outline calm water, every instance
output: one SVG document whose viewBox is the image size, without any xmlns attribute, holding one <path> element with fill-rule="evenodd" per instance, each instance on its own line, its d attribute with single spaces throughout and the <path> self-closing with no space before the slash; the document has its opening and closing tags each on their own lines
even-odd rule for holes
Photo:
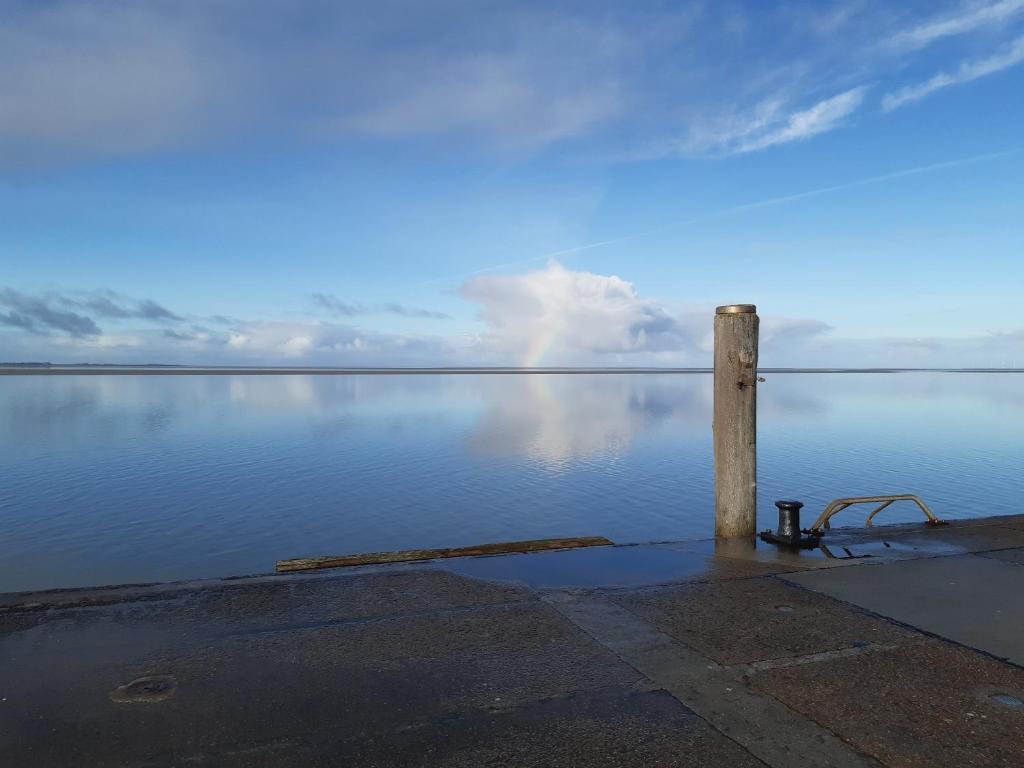
<svg viewBox="0 0 1024 768">
<path fill-rule="evenodd" d="M 0 378 L 0 522 L 0 591 L 270 572 L 279 558 L 442 546 L 558 536 L 603 535 L 621 543 L 711 536 L 713 528 L 710 414 L 711 376 L 704 374 L 616 374 L 612 375 L 236 376 L 52 376 Z M 900 374 L 773 374 L 760 389 L 759 431 L 762 527 L 774 527 L 776 497 L 804 499 L 807 522 L 833 497 L 891 492 L 919 492 L 942 517 L 1019 513 L 1024 443 L 1024 375 L 1011 374 L 904 373 Z M 887 521 L 918 519 L 912 508 L 896 508 L 883 513 Z"/>
</svg>

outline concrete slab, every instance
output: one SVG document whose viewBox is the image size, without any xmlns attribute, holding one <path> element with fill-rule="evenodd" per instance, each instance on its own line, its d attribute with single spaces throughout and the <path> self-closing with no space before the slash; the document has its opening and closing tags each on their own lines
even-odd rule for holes
<svg viewBox="0 0 1024 768">
<path fill-rule="evenodd" d="M 853 749 L 834 734 L 812 720 L 801 716 L 772 697 L 753 690 L 749 684 L 749 669 L 744 665 L 724 667 L 656 629 L 623 607 L 608 600 L 606 594 L 550 593 L 545 598 L 566 617 L 645 676 L 652 684 L 670 693 L 680 702 L 703 718 L 717 730 L 742 746 L 766 765 L 775 768 L 878 768 L 877 761 Z M 864 649 L 851 649 L 858 652 L 869 652 Z"/>
<path fill-rule="evenodd" d="M 986 521 L 990 521 L 995 524 L 1018 528 L 1024 528 L 1024 514 L 1019 515 L 1013 515 L 997 516 L 983 519 Z"/>
<path fill-rule="evenodd" d="M 1012 564 L 986 557 L 965 555 L 961 556 L 897 562 L 870 568 L 824 570 L 787 575 L 780 578 L 988 653 L 1024 666 L 1024 570 Z"/>
<path fill-rule="evenodd" d="M 791 586 L 774 578 L 711 582 L 615 596 L 611 599 L 644 619 L 663 632 L 721 664 L 747 663 L 782 657 L 824 652 L 858 645 L 900 642 L 913 636 L 909 632 L 837 602 Z M 834 571 L 864 570 L 843 568 Z"/>
<path fill-rule="evenodd" d="M 946 524 L 938 528 L 932 528 L 924 524 L 923 516 L 921 522 L 886 524 L 884 514 L 875 520 L 876 526 L 864 526 L 842 525 L 843 519 L 841 515 L 833 519 L 833 525 L 840 525 L 831 529 L 834 534 L 854 534 L 877 535 L 882 532 L 887 535 L 902 532 L 909 532 L 935 530 L 948 530 L 964 528 L 968 529 L 988 526 L 992 525 L 1017 527 L 1024 526 L 1024 515 L 1001 515 L 971 518 L 949 518 L 939 514 Z"/>
<path fill-rule="evenodd" d="M 241 750 L 206 753 L 198 764 L 242 768 L 265 765 L 280 768 L 352 765 L 362 768 L 475 768 L 482 766 L 592 766 L 596 768 L 646 768 L 650 766 L 735 766 L 739 768 L 755 768 L 764 764 L 713 729 L 664 692 L 632 693 L 615 689 L 532 703 L 504 713 L 451 717 L 422 728 L 408 729 L 380 738 L 350 740 L 342 730 L 304 735 Z"/>
<path fill-rule="evenodd" d="M 904 547 L 913 547 L 925 550 L 932 549 L 936 555 L 976 552 L 1024 546 L 1024 527 L 1014 524 L 1014 519 L 994 518 L 984 521 L 961 521 L 938 527 L 916 526 L 898 526 L 857 529 L 839 529 L 826 533 L 822 540 L 828 546 L 863 546 L 887 542 Z"/>
<path fill-rule="evenodd" d="M 928 542 L 943 541 L 971 552 L 979 552 L 1024 546 L 1024 528 L 1006 525 L 989 525 L 972 527 L 941 527 L 913 534 L 897 534 L 888 540 L 907 542 L 911 541 Z"/>
<path fill-rule="evenodd" d="M 1024 548 L 1018 548 L 1016 549 L 1010 549 L 981 553 L 981 556 L 1015 564 L 1024 565 Z"/>
<path fill-rule="evenodd" d="M 886 651 L 756 673 L 752 677 L 753 687 L 774 696 L 799 713 L 813 719 L 886 765 L 907 768 L 932 768 L 936 766 L 1018 768 L 1024 751 L 1024 711 L 1001 705 L 992 696 L 1009 695 L 1024 699 L 1024 671 L 945 643 L 931 640 Z"/>
</svg>

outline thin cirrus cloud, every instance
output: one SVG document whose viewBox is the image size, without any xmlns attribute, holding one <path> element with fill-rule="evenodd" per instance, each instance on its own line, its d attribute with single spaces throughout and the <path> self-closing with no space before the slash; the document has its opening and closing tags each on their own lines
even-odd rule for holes
<svg viewBox="0 0 1024 768">
<path fill-rule="evenodd" d="M 790 114 L 775 124 L 771 124 L 740 141 L 736 148 L 738 152 L 750 152 L 785 143 L 804 140 L 835 129 L 842 125 L 844 121 L 862 105 L 868 90 L 867 86 L 859 86 L 818 102 L 810 107 Z"/>
<path fill-rule="evenodd" d="M 946 38 L 967 34 L 986 27 L 1002 25 L 1013 20 L 1018 15 L 1024 13 L 1024 0 L 998 0 L 998 2 L 984 3 L 971 2 L 963 4 L 951 14 L 932 19 L 924 23 L 895 33 L 888 38 L 886 45 L 892 49 L 911 50 L 921 49 Z"/>
<path fill-rule="evenodd" d="M 390 302 L 374 305 L 346 302 L 331 294 L 317 292 L 310 295 L 313 302 L 321 309 L 335 316 L 348 317 L 377 314 L 393 314 L 408 318 L 447 320 L 452 316 L 442 312 L 413 307 L 409 307 L 396 302 Z"/>
<path fill-rule="evenodd" d="M 1024 0 L 959 0 L 938 5 L 921 1 L 897 11 L 882 2 L 676 4 L 670 9 L 655 0 L 607 8 L 565 0 L 481 3 L 441 0 L 421 8 L 392 0 L 253 4 L 235 0 L 188 5 L 57 0 L 46 3 L 16 3 L 6 13 L 0 44 L 0 171 L 76 163 L 109 157 L 132 159 L 220 144 L 268 141 L 357 147 L 367 142 L 408 143 L 447 140 L 486 151 L 528 153 L 555 146 L 591 156 L 625 159 L 742 155 L 805 142 L 856 123 L 857 115 L 879 105 L 885 113 L 953 85 L 965 84 L 1018 62 L 1018 44 L 990 55 L 1016 33 L 1024 16 Z M 965 62 L 956 68 L 942 44 L 955 40 Z M 924 82 L 907 84 L 907 71 L 939 72 Z M 869 88 L 888 95 L 875 102 Z"/>
<path fill-rule="evenodd" d="M 237 0 L 188 4 L 53 0 L 46 3 L 15 3 L 5 14 L 0 52 L 0 165 L 73 162 L 99 157 L 135 157 L 241 139 L 304 142 L 420 141 L 451 136 L 494 150 L 531 151 L 560 144 L 603 150 L 629 136 L 625 156 L 749 153 L 815 137 L 843 126 L 865 103 L 865 82 L 895 90 L 909 61 L 942 40 L 975 34 L 1000 35 L 1024 16 L 1024 0 L 964 1 L 929 18 L 922 11 L 896 14 L 882 3 L 732 4 L 638 2 L 618 7 L 568 2 L 472 3 L 444 0 L 421 7 L 391 0 L 252 4 Z"/>
<path fill-rule="evenodd" d="M 680 145 L 682 155 L 709 152 L 724 154 L 741 154 L 808 139 L 842 127 L 850 117 L 864 106 L 870 86 L 860 85 L 801 109 L 787 112 L 782 106 L 791 98 L 786 87 L 764 98 L 744 115 L 721 118 L 718 124 L 698 123 L 691 126 L 689 139 Z M 910 55 L 944 39 L 976 33 L 984 29 L 1010 28 L 1018 16 L 1024 16 L 1024 0 L 999 0 L 988 4 L 973 2 L 962 4 L 953 12 L 891 34 L 885 40 L 884 49 Z M 948 87 L 967 83 L 1012 67 L 1024 60 L 1024 37 L 1019 37 L 993 56 L 964 60 L 954 72 L 942 72 L 923 82 L 905 86 L 886 94 L 881 101 L 882 111 L 888 112 Z M 855 45 L 852 51 L 866 57 L 870 69 L 872 55 L 869 45 L 858 51 Z M 884 76 L 884 55 L 878 64 L 880 77 Z"/>
<path fill-rule="evenodd" d="M 987 58 L 967 60 L 961 63 L 955 71 L 947 73 L 940 73 L 923 82 L 905 87 L 883 97 L 882 105 L 885 111 L 891 111 L 910 103 L 923 99 L 935 92 L 950 87 L 965 84 L 1010 68 L 1024 62 L 1024 35 L 996 54 Z"/>
<path fill-rule="evenodd" d="M 0 157 L 7 164 L 55 157 L 70 160 L 100 156 L 132 157 L 239 137 L 278 136 L 296 140 L 397 139 L 456 134 L 501 146 L 536 147 L 582 135 L 621 115 L 626 107 L 624 69 L 658 27 L 637 28 L 625 13 L 616 22 L 597 14 L 537 2 L 469 4 L 456 0 L 440 0 L 422 8 L 388 0 L 323 3 L 313 0 L 253 5 L 243 0 L 196 4 L 55 1 L 17 4 L 6 10 L 0 45 Z"/>
<path fill-rule="evenodd" d="M 679 145 L 678 152 L 682 154 L 742 154 L 761 150 L 778 145 L 806 140 L 841 127 L 849 117 L 863 105 L 869 87 L 859 86 L 821 100 L 801 109 L 785 110 L 782 97 L 769 98 L 758 104 L 745 115 L 728 117 L 715 124 L 706 123 L 692 128 L 689 137 Z"/>
</svg>

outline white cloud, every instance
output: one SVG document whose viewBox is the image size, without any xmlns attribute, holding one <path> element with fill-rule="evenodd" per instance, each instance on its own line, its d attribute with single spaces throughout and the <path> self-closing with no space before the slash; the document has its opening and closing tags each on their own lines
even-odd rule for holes
<svg viewBox="0 0 1024 768">
<path fill-rule="evenodd" d="M 641 296 L 634 285 L 620 277 L 569 270 L 555 262 L 544 269 L 524 274 L 473 278 L 462 286 L 462 296 L 478 304 L 485 331 L 475 336 L 404 336 L 330 322 L 236 321 L 222 331 L 194 326 L 174 330 L 157 323 L 122 333 L 45 334 L 10 325 L 0 328 L 0 361 L 40 361 L 138 364 L 165 363 L 208 365 L 305 365 L 364 367 L 392 366 L 431 367 L 451 365 L 575 365 L 705 367 L 711 364 L 713 305 L 691 307 L 685 312 L 657 300 Z M 844 338 L 820 320 L 772 315 L 761 308 L 761 366 L 1024 366 L 1024 330 L 1011 330 L 958 338 Z M 542 429 L 531 437 L 550 457 L 578 451 L 592 436 L 563 437 Z"/>
<path fill-rule="evenodd" d="M 567 24 L 562 19 L 534 19 L 535 27 L 500 50 L 412 51 L 382 59 L 383 69 L 368 76 L 379 81 L 380 90 L 366 89 L 358 106 L 324 122 L 323 130 L 380 137 L 458 133 L 481 134 L 504 145 L 542 145 L 581 135 L 620 115 L 626 104 L 625 91 L 617 72 L 622 43 L 613 32 Z"/>
<path fill-rule="evenodd" d="M 475 277 L 461 287 L 462 296 L 480 305 L 480 318 L 489 328 L 483 342 L 486 352 L 518 365 L 554 365 L 628 359 L 639 353 L 672 352 L 681 365 L 695 346 L 689 330 L 655 301 L 639 297 L 633 285 L 618 277 L 571 271 L 553 261 L 547 268 L 520 275 Z"/>
<path fill-rule="evenodd" d="M 882 103 L 884 111 L 891 111 L 911 102 L 922 99 L 939 90 L 949 87 L 964 84 L 1009 68 L 1024 62 L 1024 37 L 1020 37 L 995 55 L 987 58 L 963 61 L 954 73 L 939 73 L 925 82 L 903 88 L 884 97 Z"/>
<path fill-rule="evenodd" d="M 577 147 L 602 157 L 656 157 L 683 154 L 751 152 L 813 137 L 837 128 L 862 105 L 865 90 L 858 83 L 886 81 L 902 72 L 908 54 L 942 39 L 983 29 L 998 35 L 1024 10 L 1024 0 L 961 3 L 954 12 L 893 33 L 894 12 L 880 2 L 688 4 L 673 9 L 656 0 L 629 4 L 591 4 L 560 1 L 497 2 L 365 0 L 253 3 L 235 0 L 201 3 L 54 0 L 44 3 L 14 3 L 0 28 L 0 165 L 75 162 L 101 157 L 131 157 L 219 142 L 294 144 L 315 140 L 345 146 L 353 142 L 456 139 L 458 146 L 523 151 L 586 138 L 595 144 Z"/>
<path fill-rule="evenodd" d="M 705 122 L 693 125 L 688 138 L 678 146 L 677 151 L 686 154 L 717 152 L 728 154 L 738 154 L 756 151 L 791 142 L 805 140 L 840 127 L 846 119 L 862 105 L 868 88 L 859 86 L 822 100 L 808 107 L 794 111 L 787 111 L 782 97 L 774 97 L 761 102 L 745 115 L 733 115 L 711 123 Z"/>
<path fill-rule="evenodd" d="M 51 339 L 53 344 L 58 347 L 62 346 L 73 347 L 78 349 L 104 352 L 121 349 L 134 350 L 139 350 L 145 347 L 147 341 L 142 334 L 98 334 L 100 335 L 79 338 L 64 336 L 55 336 Z"/>
<path fill-rule="evenodd" d="M 411 364 L 436 365 L 450 353 L 448 342 L 438 337 L 418 337 L 384 334 L 347 325 L 319 322 L 257 321 L 240 323 L 227 337 L 207 336 L 206 353 L 214 357 L 229 351 L 234 358 L 262 364 L 284 361 L 290 363 L 313 362 L 317 364 L 362 366 Z"/>
<path fill-rule="evenodd" d="M 240 0 L 191 4 L 55 0 L 21 5 L 8 12 L 0 29 L 0 151 L 8 162 L 24 161 L 26 152 L 41 163 L 55 156 L 130 156 L 237 135 L 336 139 L 355 136 L 382 138 L 461 134 L 499 144 L 537 146 L 577 136 L 624 113 L 629 91 L 622 77 L 654 29 L 631 29 L 629 21 L 541 4 L 476 4 L 443 0 L 421 7 L 381 0 L 322 4 L 308 0 L 254 5 Z"/>
<path fill-rule="evenodd" d="M 898 49 L 911 50 L 923 48 L 945 38 L 970 33 L 986 26 L 1001 25 L 1024 11 L 1024 0 L 1000 0 L 992 3 L 967 2 L 963 4 L 952 14 L 931 20 L 923 24 L 896 33 L 887 40 L 888 46 Z"/>
<path fill-rule="evenodd" d="M 788 142 L 804 140 L 839 127 L 847 117 L 860 107 L 867 91 L 867 87 L 859 86 L 823 100 L 806 109 L 791 114 L 785 117 L 781 124 L 762 132 L 758 131 L 739 142 L 736 152 L 749 152 Z"/>
<path fill-rule="evenodd" d="M 177 19 L 134 5 L 106 6 L 90 2 L 71 4 L 44 4 L 20 15 L 15 9 L 0 30 L 0 147 L 47 149 L 52 154 L 88 152 L 132 154 L 189 141 L 199 129 L 198 115 L 217 93 L 217 72 L 203 65 L 194 35 Z"/>
</svg>

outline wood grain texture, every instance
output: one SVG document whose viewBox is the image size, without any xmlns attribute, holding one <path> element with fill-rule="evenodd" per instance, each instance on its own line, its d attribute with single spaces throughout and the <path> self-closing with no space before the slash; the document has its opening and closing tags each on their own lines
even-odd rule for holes
<svg viewBox="0 0 1024 768">
<path fill-rule="evenodd" d="M 714 323 L 715 341 L 714 366 L 714 437 L 716 536 L 726 538 L 756 535 L 756 401 L 759 317 L 753 313 L 737 314 L 716 314 Z"/>
<path fill-rule="evenodd" d="M 378 564 L 407 562 L 464 557 L 522 553 L 613 545 L 611 541 L 603 537 L 584 537 L 580 538 L 535 540 L 489 544 L 460 548 L 434 549 L 305 558 L 278 561 L 276 569 L 278 573 L 306 570 Z"/>
</svg>

